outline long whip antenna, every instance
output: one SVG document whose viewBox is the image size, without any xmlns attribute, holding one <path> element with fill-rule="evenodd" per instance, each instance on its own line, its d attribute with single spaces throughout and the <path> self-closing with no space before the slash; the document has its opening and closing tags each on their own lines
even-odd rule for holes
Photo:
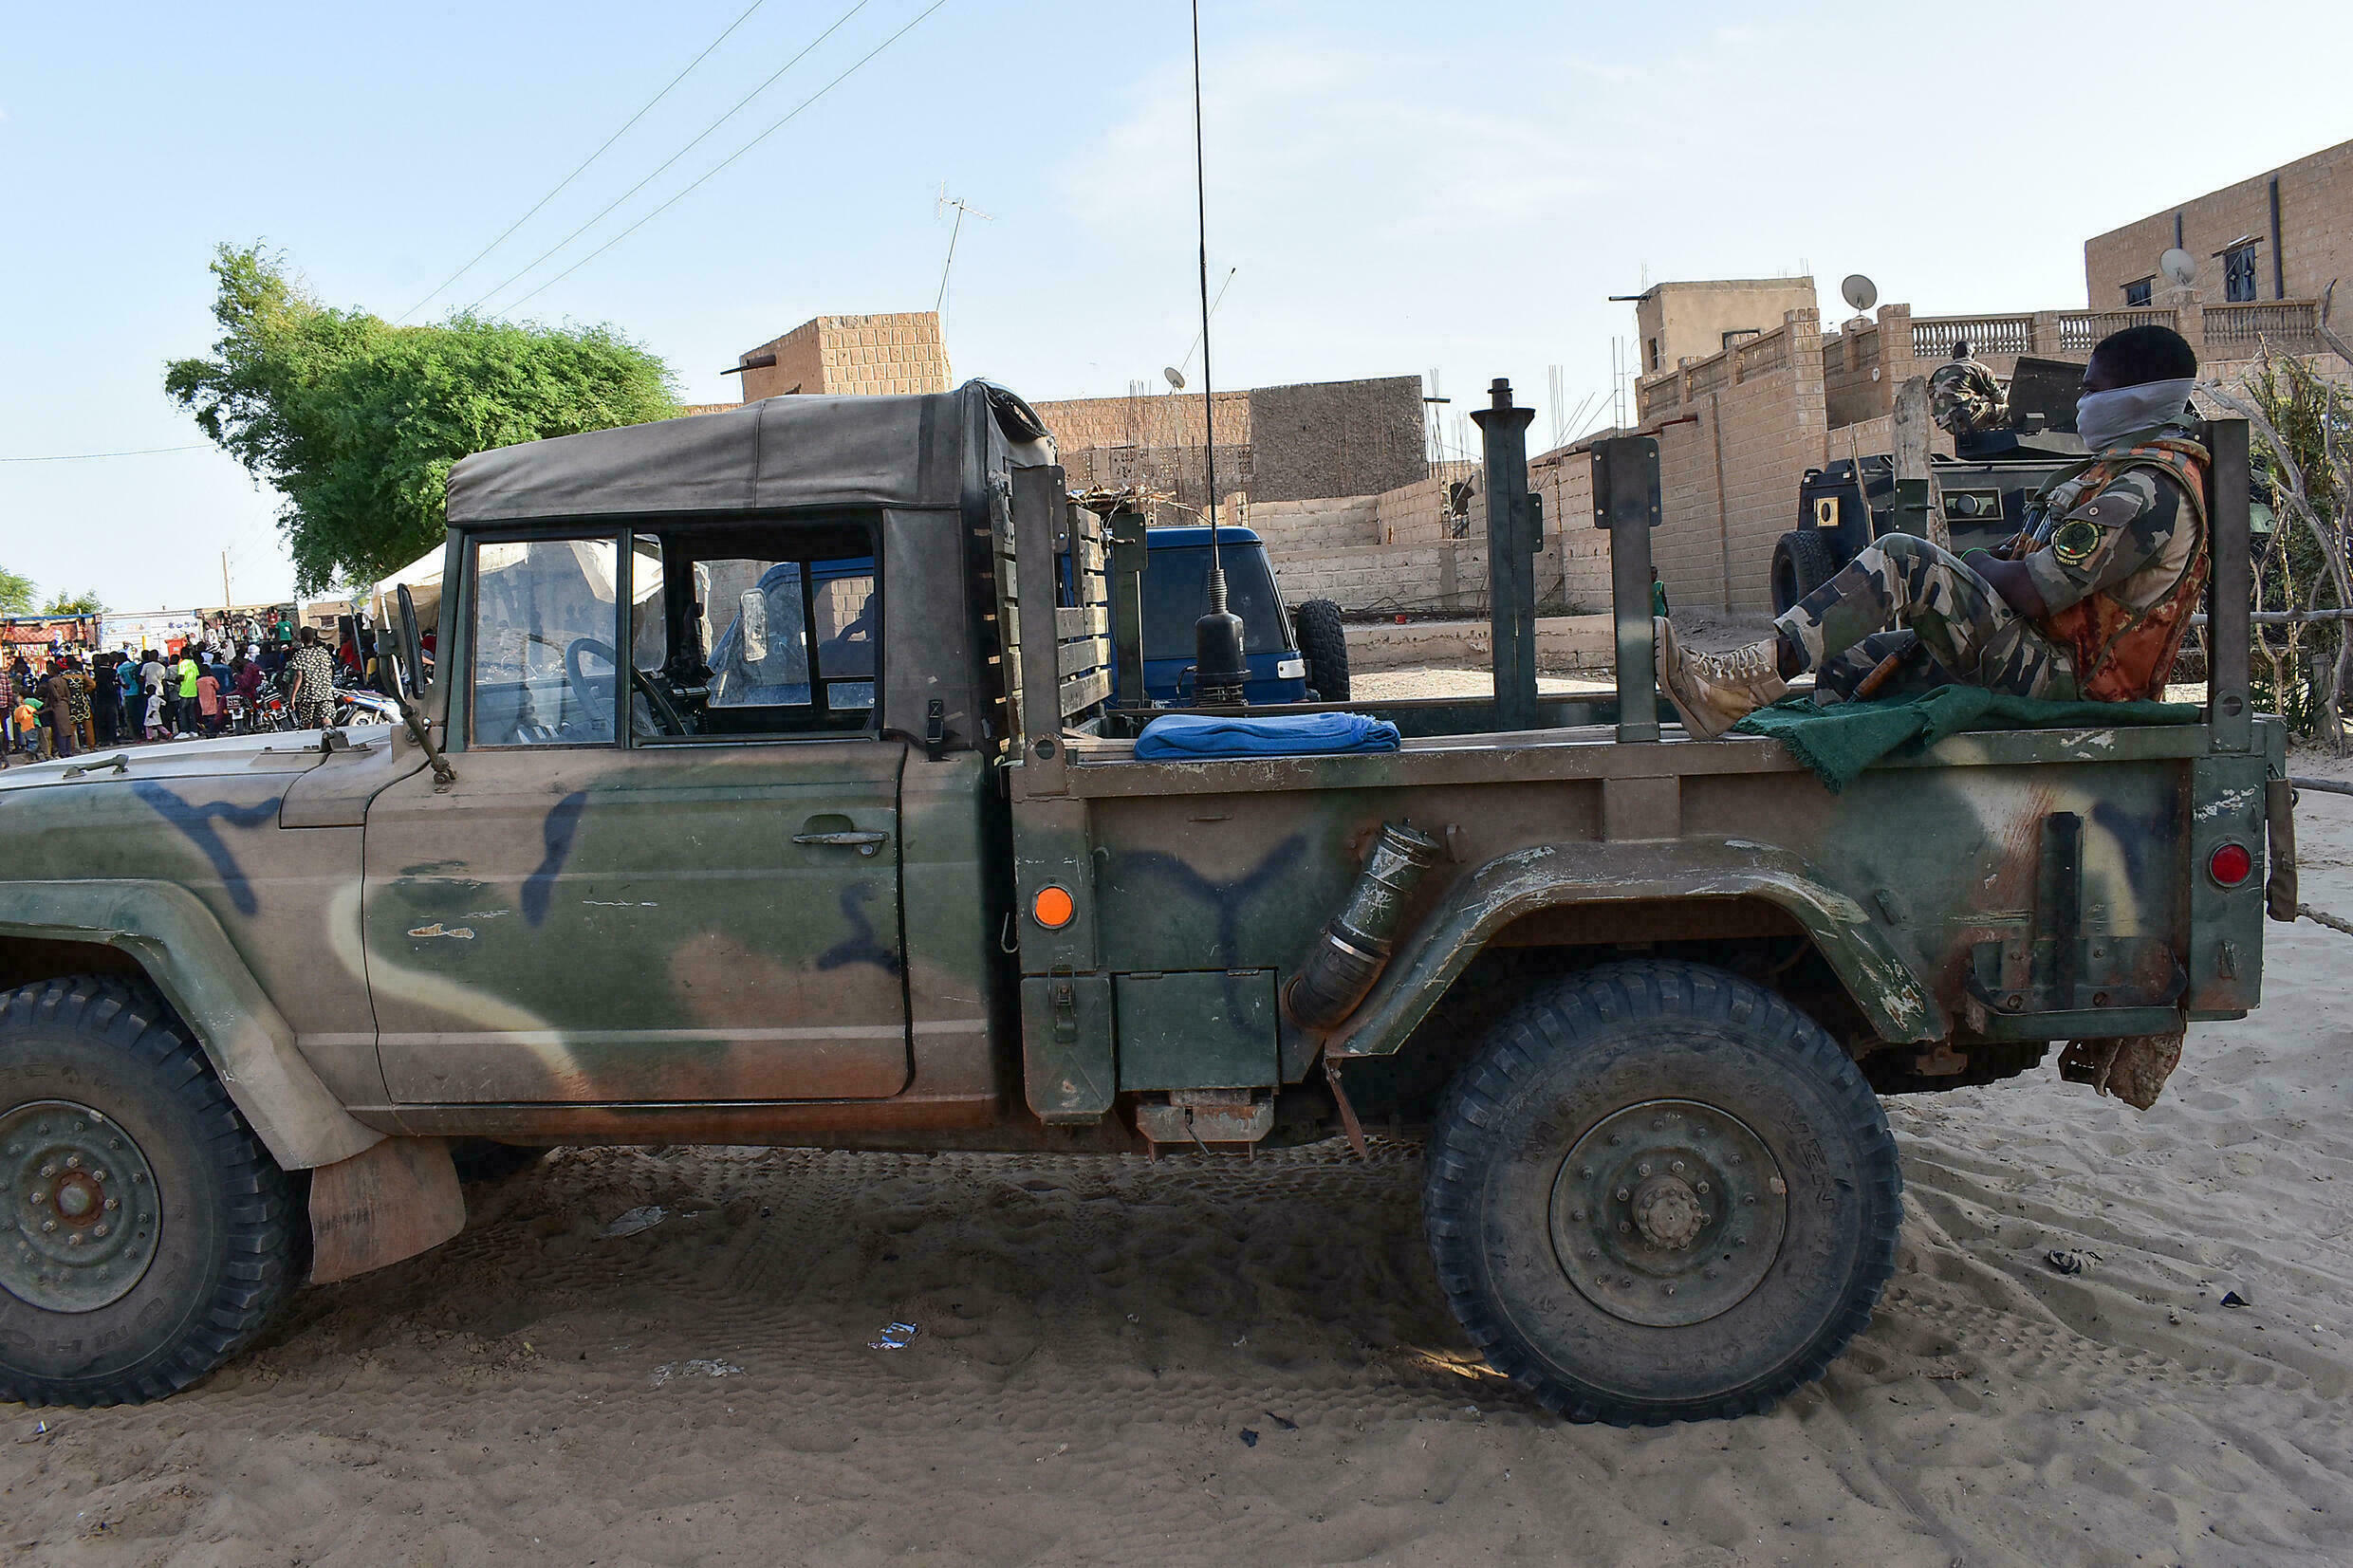
<svg viewBox="0 0 2353 1568">
<path fill-rule="evenodd" d="M 1226 610 L 1226 589 L 1220 553 L 1214 459 L 1214 398 L 1210 336 L 1211 305 L 1206 232 L 1206 211 L 1199 0 L 1192 0 L 1193 83 L 1195 133 L 1199 294 L 1201 314 L 1202 393 L 1204 403 L 1204 436 L 1207 506 L 1211 528 L 1211 607 L 1214 613 Z"/>
<path fill-rule="evenodd" d="M 1214 410 L 1210 335 L 1213 303 L 1210 295 L 1206 220 L 1206 187 L 1202 101 L 1199 0 L 1191 0 L 1195 134 L 1196 208 L 1198 236 L 1206 504 L 1210 526 L 1210 558 L 1207 611 L 1195 623 L 1195 697 L 1199 706 L 1246 705 L 1248 674 L 1243 621 L 1229 611 L 1228 586 L 1222 563 L 1214 454 Z"/>
</svg>

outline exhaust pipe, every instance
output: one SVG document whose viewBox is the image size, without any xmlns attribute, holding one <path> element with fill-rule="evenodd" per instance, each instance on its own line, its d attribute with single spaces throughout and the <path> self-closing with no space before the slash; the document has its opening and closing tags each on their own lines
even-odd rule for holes
<svg viewBox="0 0 2353 1568">
<path fill-rule="evenodd" d="M 1294 1024 L 1310 1031 L 1326 1032 L 1352 1014 L 1386 968 L 1408 897 L 1442 850 L 1439 841 L 1407 825 L 1384 823 L 1341 912 L 1328 923 L 1312 952 L 1283 991 L 1283 1009 Z"/>
</svg>

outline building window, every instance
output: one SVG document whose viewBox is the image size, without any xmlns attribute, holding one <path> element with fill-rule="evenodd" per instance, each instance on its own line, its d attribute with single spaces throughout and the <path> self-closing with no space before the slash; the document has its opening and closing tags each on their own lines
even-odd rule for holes
<svg viewBox="0 0 2353 1568">
<path fill-rule="evenodd" d="M 1761 329 L 1753 328 L 1726 330 L 1721 335 L 1721 348 L 1728 350 L 1737 343 L 1761 336 Z"/>
<path fill-rule="evenodd" d="M 2225 299 L 2230 302 L 2251 302 L 2256 300 L 2256 245 L 2250 240 L 2223 252 L 2225 282 Z"/>
<path fill-rule="evenodd" d="M 1653 336 L 1646 341 L 1648 369 L 1652 372 L 1658 372 L 1661 367 L 1661 355 L 1659 340 Z"/>
<path fill-rule="evenodd" d="M 2146 307 L 2151 304 L 2153 279 L 2145 278 L 2123 286 L 2124 305 L 2129 308 Z"/>
</svg>

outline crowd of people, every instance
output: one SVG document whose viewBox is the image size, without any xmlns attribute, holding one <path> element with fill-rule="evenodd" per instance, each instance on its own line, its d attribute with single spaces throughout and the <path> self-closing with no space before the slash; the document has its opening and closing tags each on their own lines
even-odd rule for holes
<svg viewBox="0 0 2353 1568">
<path fill-rule="evenodd" d="M 86 660 L 75 654 L 46 656 L 39 666 L 22 655 L 0 669 L 1 766 L 16 753 L 43 758 L 74 756 L 94 748 L 216 735 L 230 729 L 237 715 L 254 713 L 268 692 L 283 694 L 296 728 L 325 728 L 334 721 L 336 653 L 321 640 L 317 628 L 306 626 L 291 637 L 233 647 L 212 642 L 192 643 L 176 654 L 107 652 Z"/>
</svg>

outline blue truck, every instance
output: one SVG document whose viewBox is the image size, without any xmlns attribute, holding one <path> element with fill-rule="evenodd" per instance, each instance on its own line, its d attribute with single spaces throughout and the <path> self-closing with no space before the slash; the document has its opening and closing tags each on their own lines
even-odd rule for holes
<svg viewBox="0 0 2353 1568">
<path fill-rule="evenodd" d="M 1251 706 L 1349 700 L 1350 687 L 1344 628 L 1337 603 L 1316 599 L 1287 608 L 1260 537 L 1247 526 L 1219 526 L 1218 548 L 1227 581 L 1229 609 L 1242 618 Z M 1147 696 L 1160 705 L 1182 706 L 1192 703 L 1195 622 L 1207 606 L 1211 553 L 1210 527 L 1198 525 L 1146 529 L 1147 562 L 1142 593 L 1142 646 Z"/>
</svg>

